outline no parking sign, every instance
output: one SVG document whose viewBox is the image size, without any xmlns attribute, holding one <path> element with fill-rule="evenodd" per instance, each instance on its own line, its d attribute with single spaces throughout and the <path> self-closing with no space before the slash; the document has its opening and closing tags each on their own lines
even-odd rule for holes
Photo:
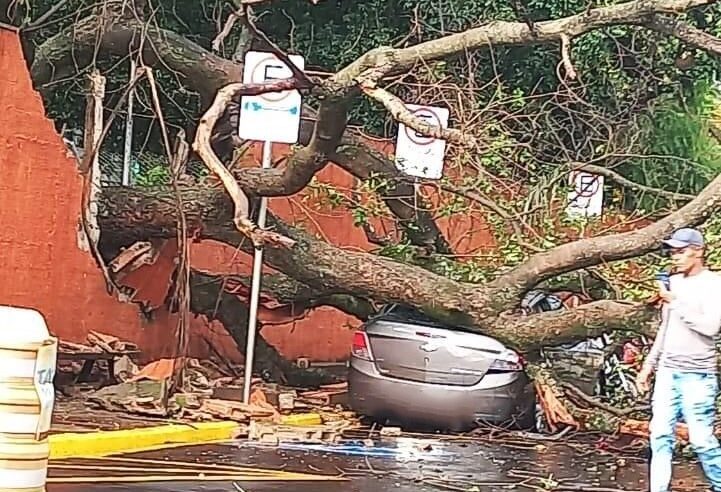
<svg viewBox="0 0 721 492">
<path fill-rule="evenodd" d="M 425 136 L 408 127 L 402 123 L 399 123 L 398 134 L 396 144 L 395 160 L 398 168 L 405 173 L 417 177 L 432 179 L 440 179 L 443 174 L 446 140 Z M 406 104 L 406 106 L 414 116 L 426 120 L 429 124 L 443 128 L 448 128 L 449 112 L 448 108 Z"/>
<path fill-rule="evenodd" d="M 569 191 L 567 213 L 573 216 L 597 216 L 602 214 L 603 210 L 603 195 L 604 177 L 586 172 L 582 171 L 573 171 L 570 175 L 570 182 L 572 189 Z"/>
<path fill-rule="evenodd" d="M 282 143 L 294 143 L 298 142 L 302 99 L 300 94 L 296 89 L 266 93 L 255 96 L 242 96 L 241 101 L 241 108 L 239 126 L 239 136 L 244 139 Z M 276 57 L 273 53 L 249 51 L 245 58 L 243 82 L 257 84 L 275 80 L 279 80 L 291 78 L 293 74 L 289 67 Z M 300 69 L 304 70 L 304 57 L 297 55 L 289 55 L 289 59 Z"/>
</svg>

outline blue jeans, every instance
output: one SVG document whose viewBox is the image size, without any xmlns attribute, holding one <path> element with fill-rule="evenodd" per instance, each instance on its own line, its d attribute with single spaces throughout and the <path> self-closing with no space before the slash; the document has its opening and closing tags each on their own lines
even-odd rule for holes
<svg viewBox="0 0 721 492">
<path fill-rule="evenodd" d="M 690 442 L 700 461 L 707 479 L 711 484 L 714 491 L 721 492 L 721 449 L 714 435 L 715 401 L 718 388 L 717 374 L 691 373 L 659 368 L 656 377 L 652 400 L 652 417 L 650 425 L 650 445 L 651 449 L 650 486 L 651 492 L 665 492 L 669 490 L 672 472 L 672 458 L 676 440 L 675 427 L 680 417 L 684 419 L 688 428 Z"/>
</svg>

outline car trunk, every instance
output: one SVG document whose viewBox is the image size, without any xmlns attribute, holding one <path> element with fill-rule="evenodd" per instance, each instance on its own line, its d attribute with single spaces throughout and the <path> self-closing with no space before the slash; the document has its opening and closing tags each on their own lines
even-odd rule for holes
<svg viewBox="0 0 721 492">
<path fill-rule="evenodd" d="M 413 381 L 435 384 L 471 386 L 480 382 L 498 355 L 505 347 L 494 339 L 477 334 L 451 331 L 443 328 L 431 327 L 388 320 L 375 320 L 367 325 L 365 330 L 368 336 L 375 364 L 379 372 L 386 376 Z"/>
</svg>

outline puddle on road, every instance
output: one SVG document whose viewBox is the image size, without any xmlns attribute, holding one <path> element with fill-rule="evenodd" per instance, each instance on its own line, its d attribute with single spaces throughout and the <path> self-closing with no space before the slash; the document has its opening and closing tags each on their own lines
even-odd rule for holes
<svg viewBox="0 0 721 492">
<path fill-rule="evenodd" d="M 339 455 L 344 456 L 354 456 L 388 460 L 398 463 L 403 463 L 421 461 L 449 461 L 455 454 L 447 450 L 448 446 L 442 443 L 412 438 L 398 438 L 387 441 L 374 441 L 372 446 L 367 445 L 363 440 L 345 440 L 334 444 L 282 443 L 274 445 L 250 442 L 244 442 L 238 446 L 242 447 L 270 450 L 278 450 Z"/>
<path fill-rule="evenodd" d="M 434 480 L 471 490 L 476 486 L 481 491 L 498 490 L 523 482 L 538 486 L 541 478 L 570 487 L 601 487 L 622 491 L 641 491 L 646 489 L 647 464 L 643 456 L 629 454 L 625 456 L 604 453 L 591 443 L 587 445 L 556 442 L 538 442 L 525 446 L 482 438 L 462 441 L 431 436 L 427 438 L 417 437 L 384 438 L 374 441 L 372 447 L 360 439 L 345 440 L 337 444 L 284 444 L 279 446 L 240 441 L 219 445 L 196 446 L 143 453 L 135 457 L 221 465 L 231 465 L 325 475 L 344 475 L 353 481 L 340 486 L 330 485 L 311 490 L 315 491 L 369 491 L 378 490 L 411 491 L 442 490 L 427 486 Z M 706 491 L 696 465 L 680 464 L 674 468 L 677 491 Z M 218 484 L 203 484 L 202 490 L 215 491 Z M 189 490 L 164 488 L 161 490 Z M 279 487 L 266 490 L 284 490 Z"/>
<path fill-rule="evenodd" d="M 332 445 L 324 444 L 286 444 L 272 446 L 249 442 L 234 443 L 240 460 L 252 455 L 258 464 L 266 460 L 271 455 L 281 458 L 290 471 L 343 471 L 352 474 L 389 474 L 400 480 L 422 481 L 434 477 L 449 482 L 469 484 L 506 484 L 523 482 L 538 483 L 538 479 L 547 479 L 548 483 L 559 482 L 567 486 L 586 487 L 603 487 L 616 490 L 641 491 L 647 488 L 646 478 L 648 470 L 645 458 L 639 455 L 621 456 L 596 450 L 592 445 L 581 448 L 563 443 L 544 442 L 525 447 L 514 447 L 487 441 L 449 441 L 430 438 L 401 438 L 376 439 L 373 446 L 365 446 L 363 441 L 351 440 Z M 696 465 L 685 463 L 674 466 L 675 485 L 680 490 L 693 491 L 704 490 Z"/>
</svg>

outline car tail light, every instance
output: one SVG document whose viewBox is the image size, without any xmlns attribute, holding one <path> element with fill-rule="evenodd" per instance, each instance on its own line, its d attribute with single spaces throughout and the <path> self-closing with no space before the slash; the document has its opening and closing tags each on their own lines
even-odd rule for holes
<svg viewBox="0 0 721 492">
<path fill-rule="evenodd" d="M 489 370 L 496 371 L 523 371 L 525 367 L 525 361 L 521 355 L 511 350 L 505 350 L 499 354 L 489 368 Z"/>
<path fill-rule="evenodd" d="M 368 338 L 365 332 L 357 331 L 354 335 L 352 349 L 352 354 L 356 357 L 365 360 L 371 360 L 370 348 Z"/>
</svg>

